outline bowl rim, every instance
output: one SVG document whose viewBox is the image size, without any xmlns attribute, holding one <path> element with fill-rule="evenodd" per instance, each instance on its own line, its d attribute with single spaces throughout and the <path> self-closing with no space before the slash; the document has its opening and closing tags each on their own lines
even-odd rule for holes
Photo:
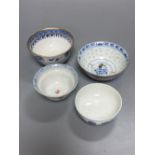
<svg viewBox="0 0 155 155">
<path fill-rule="evenodd" d="M 69 94 L 73 91 L 75 91 L 73 90 L 77 87 L 79 80 L 79 78 L 77 73 L 75 69 L 71 66 L 67 64 L 51 64 L 47 65 L 43 67 L 40 68 L 35 74 L 33 78 L 33 86 L 34 88 L 39 94 L 48 98 L 52 98 L 55 99 L 63 97 Z M 38 87 L 37 83 L 37 79 L 46 71 L 49 69 L 56 68 L 58 67 L 67 68 L 69 70 L 70 70 L 74 77 L 75 81 L 74 86 L 66 93 L 62 95 L 57 97 L 48 95 L 44 94 L 46 93 L 42 93 L 42 92 Z"/>
<path fill-rule="evenodd" d="M 72 49 L 74 44 L 74 38 L 72 34 L 70 33 L 72 32 L 70 32 L 64 28 L 58 27 L 48 27 L 41 29 L 31 34 L 29 38 L 28 39 L 27 43 L 27 47 L 30 53 L 35 56 L 38 56 L 46 58 L 56 58 L 63 55 Z M 54 56 L 41 55 L 33 52 L 33 50 L 31 50 L 29 44 L 32 37 L 39 32 L 46 31 L 47 30 L 61 30 L 66 31 L 69 35 L 71 39 L 71 45 L 69 49 L 58 55 Z"/>
<path fill-rule="evenodd" d="M 112 120 L 118 115 L 122 108 L 122 98 L 119 92 L 113 87 L 109 85 L 101 83 L 92 83 L 88 84 L 82 87 L 77 93 L 75 99 L 75 105 L 74 103 L 75 107 L 75 108 L 81 117 L 85 119 L 83 120 L 87 119 L 88 121 L 98 123 L 98 122 L 103 123 L 105 123 Z M 112 114 L 109 118 L 103 119 L 91 119 L 80 112 L 80 111 L 77 105 L 78 105 L 77 100 L 78 97 L 81 91 L 85 88 L 90 86 L 93 85 L 103 85 L 110 88 L 115 91 L 120 100 L 120 102 L 118 110 L 114 113 L 113 112 L 113 116 Z"/>
<path fill-rule="evenodd" d="M 102 78 L 106 77 L 104 78 L 113 77 L 122 73 L 127 67 L 129 63 L 129 57 L 128 53 L 125 48 L 124 48 L 118 44 L 114 42 L 108 41 L 93 41 L 95 42 L 91 42 L 87 43 L 81 47 L 79 51 L 78 50 L 77 59 L 78 64 L 86 73 L 96 77 L 100 78 L 104 77 Z M 110 43 L 117 45 L 122 48 L 125 53 L 127 54 L 126 65 L 124 69 L 114 74 L 110 75 L 98 75 L 91 72 L 85 69 L 80 63 L 79 59 L 78 59 L 81 49 L 88 45 L 92 44 L 93 43 L 102 43 L 100 42 L 104 43 L 108 43 L 112 44 Z"/>
</svg>

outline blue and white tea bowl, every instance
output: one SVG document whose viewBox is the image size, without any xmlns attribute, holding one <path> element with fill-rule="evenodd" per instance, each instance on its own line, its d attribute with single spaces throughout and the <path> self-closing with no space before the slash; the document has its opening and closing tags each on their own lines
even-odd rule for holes
<svg viewBox="0 0 155 155">
<path fill-rule="evenodd" d="M 111 42 L 103 41 L 97 41 L 99 42 L 95 42 L 89 43 L 82 47 L 78 53 L 78 58 L 77 56 L 78 63 L 88 76 L 96 80 L 103 81 L 110 80 L 115 78 L 119 75 L 124 71 L 128 64 L 128 55 L 126 50 L 119 45 L 115 43 Z"/>
<path fill-rule="evenodd" d="M 29 50 L 36 60 L 40 63 L 44 65 L 56 63 L 63 63 L 68 60 L 69 56 L 70 57 L 73 46 L 73 37 L 71 33 L 66 30 L 62 28 L 45 28 L 33 34 L 28 40 L 27 45 Z"/>
<path fill-rule="evenodd" d="M 40 94 L 49 99 L 54 101 L 58 101 L 63 99 L 69 95 L 76 87 L 78 83 L 78 75 L 74 69 L 74 68 L 66 64 L 51 64 L 39 69 L 34 76 L 33 81 L 33 86 L 36 91 Z"/>
</svg>

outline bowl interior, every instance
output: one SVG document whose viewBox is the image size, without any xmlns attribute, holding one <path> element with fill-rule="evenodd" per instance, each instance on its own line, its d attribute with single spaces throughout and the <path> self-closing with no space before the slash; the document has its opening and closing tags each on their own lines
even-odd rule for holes
<svg viewBox="0 0 155 155">
<path fill-rule="evenodd" d="M 68 68 L 64 67 L 51 67 L 53 68 L 49 68 L 38 74 L 36 82 L 37 87 L 37 91 L 38 91 L 43 95 L 50 97 L 58 97 L 66 95 L 72 91 L 76 86 L 77 82 L 77 78 L 74 72 Z"/>
<path fill-rule="evenodd" d="M 39 31 L 33 35 L 31 37 L 28 42 L 29 43 L 29 47 L 31 51 L 35 54 L 40 56 L 53 57 L 60 55 L 66 52 L 71 48 L 73 40 L 71 34 L 63 29 L 44 29 L 46 30 Z"/>
<path fill-rule="evenodd" d="M 120 96 L 118 92 L 113 88 L 107 85 L 103 84 L 96 83 L 94 84 L 90 84 L 82 88 L 78 93 L 76 97 L 75 102 L 76 108 L 81 115 L 86 118 L 93 121 L 104 121 L 112 119 L 119 111 L 121 107 L 122 103 L 121 97 Z"/>
<path fill-rule="evenodd" d="M 98 76 L 111 76 L 117 74 L 121 72 L 126 68 L 128 61 L 128 57 L 127 52 L 123 48 L 118 45 L 114 43 L 106 42 L 96 42 L 85 45 L 79 52 L 78 57 L 78 61 L 81 67 L 86 71 Z"/>
</svg>

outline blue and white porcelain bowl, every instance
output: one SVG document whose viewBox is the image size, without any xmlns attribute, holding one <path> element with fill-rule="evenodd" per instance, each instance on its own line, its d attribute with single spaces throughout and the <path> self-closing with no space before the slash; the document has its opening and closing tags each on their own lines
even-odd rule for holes
<svg viewBox="0 0 155 155">
<path fill-rule="evenodd" d="M 68 96 L 76 87 L 78 83 L 78 76 L 76 72 L 73 67 L 70 66 L 65 64 L 51 64 L 44 67 L 42 67 L 39 71 L 38 70 L 34 76 L 33 81 L 33 86 L 36 91 L 40 94 L 49 99 L 55 101 L 61 100 Z"/>
<path fill-rule="evenodd" d="M 122 105 L 122 99 L 118 91 L 112 87 L 108 85 L 99 83 L 92 83 L 94 84 L 89 84 L 80 89 L 75 98 L 75 107 L 81 118 L 85 121 L 91 124 L 98 125 L 108 122 L 112 120 L 117 116 L 121 109 Z"/>
<path fill-rule="evenodd" d="M 126 50 L 119 45 L 115 43 L 111 42 L 103 41 L 97 41 L 99 42 L 95 42 L 89 43 L 82 47 L 79 52 L 78 55 L 77 59 L 80 66 L 86 73 L 89 76 L 94 79 L 101 81 L 110 80 L 115 78 L 124 71 L 124 70 L 127 66 L 128 62 L 128 55 Z"/>
<path fill-rule="evenodd" d="M 60 28 L 46 28 L 35 33 L 30 37 L 27 44 L 28 46 L 28 48 L 31 53 L 38 62 L 44 65 L 56 63 L 64 63 L 68 59 L 71 54 L 72 49 L 73 45 L 73 37 L 71 33 L 64 29 Z"/>
</svg>

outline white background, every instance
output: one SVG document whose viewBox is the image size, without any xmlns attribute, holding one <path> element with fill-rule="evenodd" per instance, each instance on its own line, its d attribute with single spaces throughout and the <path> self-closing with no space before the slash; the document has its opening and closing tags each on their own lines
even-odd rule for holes
<svg viewBox="0 0 155 155">
<path fill-rule="evenodd" d="M 155 87 L 154 89 L 155 83 L 155 47 L 154 49 L 155 43 L 155 12 L 154 5 L 155 7 L 155 2 L 154 0 L 150 0 L 144 1 L 136 0 L 136 34 L 136 50 L 135 48 L 136 61 L 136 102 L 135 100 L 136 108 L 136 155 L 151 155 L 155 154 L 155 141 L 154 143 L 155 135 Z"/>
<path fill-rule="evenodd" d="M 155 1 L 151 0 L 144 1 L 140 0 L 136 0 L 136 65 L 136 155 L 150 155 L 155 154 L 155 141 L 154 143 L 155 135 L 155 89 L 154 91 L 155 83 L 155 38 Z M 1 1 L 1 7 L 0 11 L 1 21 L 1 48 L 0 53 L 1 59 L 0 64 L 1 68 L 0 77 L 0 98 L 0 132 L 0 155 L 9 155 L 13 154 L 18 155 L 19 149 L 19 124 L 18 126 L 19 120 L 19 79 L 19 48 L 18 44 L 19 40 L 19 2 L 16 0 L 12 1 Z"/>
</svg>

